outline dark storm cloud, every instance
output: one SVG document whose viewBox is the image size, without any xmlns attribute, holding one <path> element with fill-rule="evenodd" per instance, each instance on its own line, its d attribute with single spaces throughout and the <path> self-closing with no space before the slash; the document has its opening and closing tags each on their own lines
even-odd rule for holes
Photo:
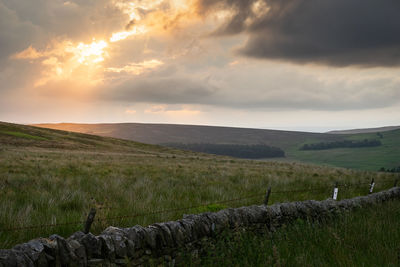
<svg viewBox="0 0 400 267">
<path fill-rule="evenodd" d="M 356 65 L 369 66 L 400 66 L 400 1 L 396 0 L 261 0 L 223 0 L 219 1 L 207 0 L 199 0 L 199 12 L 205 14 L 221 10 L 231 11 L 233 15 L 213 34 L 220 35 L 229 35 L 241 33 L 249 33 L 249 38 L 245 46 L 238 50 L 240 54 L 251 57 L 260 58 L 285 60 L 303 63 L 317 63 L 338 66 Z M 263 5 L 269 9 L 262 9 Z"/>
</svg>

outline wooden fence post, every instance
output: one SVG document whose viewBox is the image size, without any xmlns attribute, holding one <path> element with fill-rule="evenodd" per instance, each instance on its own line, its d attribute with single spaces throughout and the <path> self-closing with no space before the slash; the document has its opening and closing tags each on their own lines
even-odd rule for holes
<svg viewBox="0 0 400 267">
<path fill-rule="evenodd" d="M 369 191 L 369 194 L 373 193 L 373 190 L 375 185 L 374 178 L 372 178 Z"/>
<path fill-rule="evenodd" d="M 96 214 L 96 210 L 95 208 L 91 208 L 90 212 L 89 213 L 84 227 L 84 231 L 82 231 L 86 234 L 88 234 L 90 232 L 90 228 L 94 220 Z"/>
<path fill-rule="evenodd" d="M 333 200 L 337 200 L 338 192 L 338 182 L 335 182 L 334 190 L 333 191 L 332 198 Z"/>
<path fill-rule="evenodd" d="M 269 186 L 265 196 L 264 203 L 264 205 L 268 205 L 269 198 L 271 193 L 271 186 Z"/>
</svg>

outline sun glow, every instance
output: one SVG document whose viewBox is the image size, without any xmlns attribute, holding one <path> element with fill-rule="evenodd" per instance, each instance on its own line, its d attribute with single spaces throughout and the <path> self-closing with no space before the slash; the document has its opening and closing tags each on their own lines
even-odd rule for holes
<svg viewBox="0 0 400 267">
<path fill-rule="evenodd" d="M 194 9 L 196 0 L 142 0 L 138 1 L 118 0 L 111 0 L 113 6 L 123 14 L 121 22 L 126 24 L 118 30 L 109 31 L 101 34 L 106 38 L 97 40 L 94 38 L 88 42 L 61 37 L 53 39 L 46 46 L 38 49 L 31 46 L 13 56 L 14 59 L 23 60 L 29 60 L 30 63 L 40 65 L 41 71 L 41 76 L 37 78 L 34 83 L 35 87 L 44 85 L 51 82 L 68 80 L 79 81 L 83 84 L 95 84 L 103 82 L 106 75 L 116 76 L 131 75 L 138 75 L 158 68 L 165 63 L 156 59 L 146 60 L 131 63 L 120 66 L 109 66 L 112 64 L 119 64 L 113 61 L 105 62 L 109 59 L 111 59 L 119 52 L 117 42 L 147 34 L 161 34 L 174 34 L 176 29 L 180 29 L 189 25 L 196 20 Z M 67 1 L 65 5 L 71 5 Z"/>
<path fill-rule="evenodd" d="M 115 33 L 113 33 L 111 39 L 110 37 L 110 42 L 115 42 L 123 40 L 131 36 L 136 35 L 143 34 L 147 32 L 147 30 L 145 26 L 134 26 L 132 30 L 128 31 L 124 31 Z"/>
<path fill-rule="evenodd" d="M 107 42 L 103 41 L 93 41 L 92 43 L 88 44 L 80 43 L 76 46 L 75 47 L 71 46 L 66 48 L 66 52 L 73 53 L 76 59 L 79 63 L 87 65 L 97 63 L 104 61 L 104 57 L 108 54 L 104 51 L 108 46 Z"/>
<path fill-rule="evenodd" d="M 113 2 L 114 6 L 120 9 L 123 13 L 128 15 L 131 21 L 134 20 L 138 21 L 142 19 L 142 13 L 144 13 L 147 11 L 152 10 L 156 8 L 165 2 L 164 0 L 145 0 L 132 2 L 128 2 L 119 0 L 114 0 Z"/>
<path fill-rule="evenodd" d="M 114 6 L 120 10 L 124 14 L 128 15 L 129 19 L 123 31 L 113 33 L 110 39 L 110 42 L 115 42 L 126 39 L 131 36 L 144 34 L 150 32 L 165 32 L 174 28 L 181 22 L 187 23 L 188 22 L 195 17 L 194 6 L 194 0 L 144 0 L 135 2 L 131 1 L 114 0 L 113 2 Z"/>
</svg>

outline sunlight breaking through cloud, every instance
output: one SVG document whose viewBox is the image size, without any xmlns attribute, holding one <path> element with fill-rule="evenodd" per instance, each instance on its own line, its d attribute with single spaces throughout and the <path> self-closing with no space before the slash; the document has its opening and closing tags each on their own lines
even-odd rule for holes
<svg viewBox="0 0 400 267">
<path fill-rule="evenodd" d="M 104 56 L 108 53 L 104 52 L 106 47 L 107 49 L 108 45 L 105 41 L 93 41 L 93 42 L 89 44 L 79 43 L 77 46 L 73 47 L 75 46 L 66 47 L 66 52 L 69 52 L 74 54 L 76 59 L 79 63 L 89 65 L 87 64 L 98 63 L 104 61 Z"/>
<path fill-rule="evenodd" d="M 125 27 L 119 31 L 108 32 L 110 38 L 99 40 L 93 38 L 91 42 L 74 41 L 65 37 L 51 40 L 47 46 L 43 49 L 38 49 L 31 45 L 24 50 L 13 55 L 13 59 L 24 60 L 28 60 L 32 63 L 40 61 L 40 65 L 42 65 L 42 77 L 38 77 L 35 86 L 41 86 L 45 84 L 49 81 L 60 79 L 76 79 L 75 75 L 79 75 L 81 79 L 86 76 L 92 80 L 100 81 L 105 72 L 114 73 L 126 73 L 138 75 L 148 70 L 155 69 L 165 63 L 157 59 L 148 60 L 138 63 L 131 63 L 123 67 L 104 67 L 108 58 L 112 59 L 109 52 L 113 49 L 118 49 L 117 42 L 124 40 L 131 39 L 128 37 L 138 36 L 153 32 L 169 30 L 176 26 L 179 21 L 188 17 L 187 13 L 190 8 L 191 1 L 183 0 L 131 1 L 114 0 L 111 4 L 127 16 Z M 86 69 L 82 67 L 86 65 Z M 79 68 L 79 72 L 75 71 Z"/>
<path fill-rule="evenodd" d="M 124 40 L 129 37 L 135 35 L 145 34 L 148 31 L 145 26 L 133 26 L 133 29 L 129 31 L 124 31 L 113 33 L 110 39 L 110 42 L 117 42 L 123 40 Z"/>
</svg>

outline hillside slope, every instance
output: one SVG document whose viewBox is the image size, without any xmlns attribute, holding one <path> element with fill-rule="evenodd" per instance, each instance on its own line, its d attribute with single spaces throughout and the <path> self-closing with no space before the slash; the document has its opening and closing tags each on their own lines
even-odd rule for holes
<svg viewBox="0 0 400 267">
<path fill-rule="evenodd" d="M 273 130 L 226 127 L 185 125 L 163 124 L 122 123 L 110 124 L 81 124 L 61 123 L 59 124 L 38 124 L 33 126 L 70 131 L 119 138 L 152 144 L 175 143 L 201 143 L 224 144 L 263 144 L 278 147 L 284 149 L 291 147 L 308 139 L 313 139 L 329 141 L 330 140 L 340 140 L 340 136 L 328 134 Z"/>
<path fill-rule="evenodd" d="M 0 145 L 3 147 L 22 147 L 37 148 L 92 151 L 120 152 L 139 153 L 159 153 L 171 151 L 171 149 L 159 146 L 146 144 L 133 141 L 95 135 L 84 134 L 76 132 L 70 132 L 58 130 L 21 125 L 3 122 L 0 122 Z"/>
</svg>

